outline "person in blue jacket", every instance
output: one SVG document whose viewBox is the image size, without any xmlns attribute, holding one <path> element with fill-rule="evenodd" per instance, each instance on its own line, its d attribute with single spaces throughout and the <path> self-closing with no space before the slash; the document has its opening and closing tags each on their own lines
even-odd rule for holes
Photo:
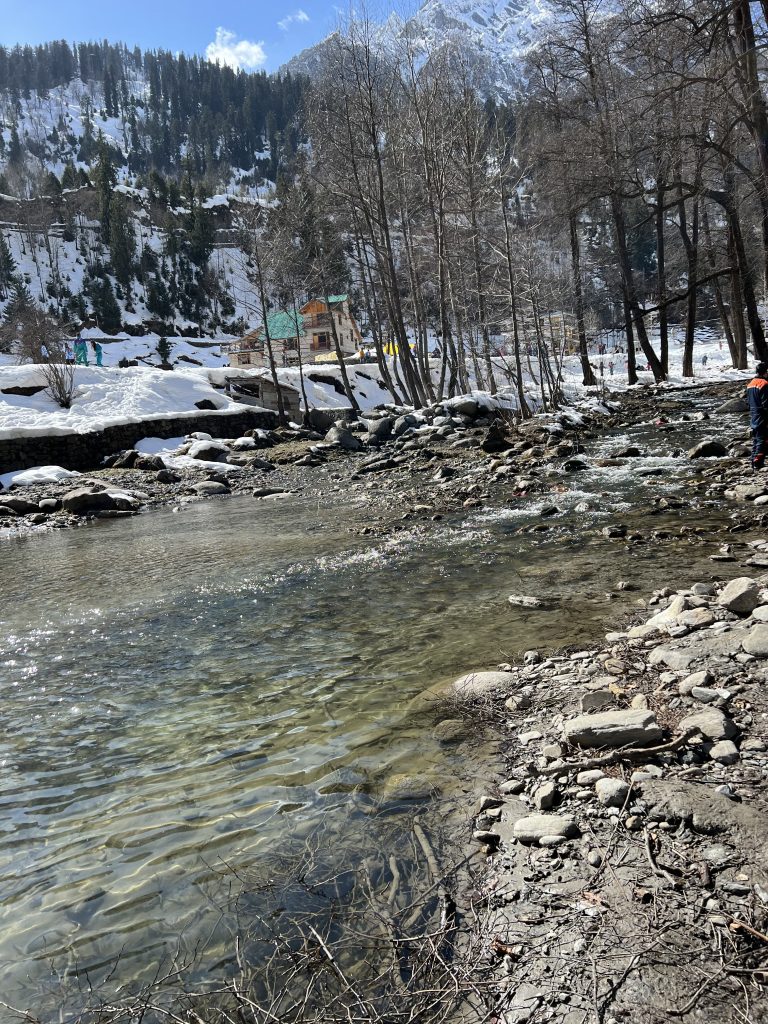
<svg viewBox="0 0 768 1024">
<path fill-rule="evenodd" d="M 768 365 L 764 362 L 759 362 L 756 367 L 756 375 L 747 386 L 747 397 L 750 414 L 750 423 L 753 438 L 752 455 L 752 467 L 754 471 L 762 469 L 765 463 L 766 452 L 768 448 Z"/>
</svg>

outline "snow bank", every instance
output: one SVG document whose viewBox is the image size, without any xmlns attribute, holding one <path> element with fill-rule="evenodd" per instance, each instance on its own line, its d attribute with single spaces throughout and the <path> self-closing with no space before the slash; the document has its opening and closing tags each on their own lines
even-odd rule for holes
<svg viewBox="0 0 768 1024">
<path fill-rule="evenodd" d="M 212 402 L 220 414 L 241 411 L 243 407 L 212 387 L 205 370 L 177 370 L 169 372 L 140 367 L 123 369 L 75 367 L 75 395 L 70 409 L 61 409 L 44 390 L 32 396 L 4 394 L 3 389 L 11 387 L 45 386 L 45 382 L 40 365 L 0 366 L 0 439 L 22 436 L 58 435 L 101 430 L 109 426 L 193 415 L 200 411 L 195 403 L 205 399 Z"/>
<path fill-rule="evenodd" d="M 17 487 L 36 484 L 53 483 L 81 476 L 78 472 L 68 470 L 58 466 L 42 466 L 20 471 L 12 472 L 0 475 L 0 487 L 9 488 L 13 485 Z"/>
</svg>

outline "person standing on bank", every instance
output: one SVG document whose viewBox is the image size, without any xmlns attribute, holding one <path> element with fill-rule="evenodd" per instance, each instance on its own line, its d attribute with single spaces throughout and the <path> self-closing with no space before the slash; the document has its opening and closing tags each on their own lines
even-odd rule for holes
<svg viewBox="0 0 768 1024">
<path fill-rule="evenodd" d="M 756 375 L 747 386 L 747 397 L 750 414 L 750 424 L 753 438 L 752 453 L 752 470 L 756 471 L 764 468 L 766 453 L 768 446 L 768 365 L 764 362 L 759 362 L 756 367 Z"/>
</svg>

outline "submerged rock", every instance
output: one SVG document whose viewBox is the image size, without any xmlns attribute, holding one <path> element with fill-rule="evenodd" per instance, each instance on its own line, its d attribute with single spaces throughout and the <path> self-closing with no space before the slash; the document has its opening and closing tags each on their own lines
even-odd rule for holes
<svg viewBox="0 0 768 1024">
<path fill-rule="evenodd" d="M 384 788 L 384 798 L 390 799 L 423 800 L 431 797 L 439 792 L 439 788 L 433 779 L 405 774 L 397 774 L 390 777 L 387 781 Z"/>
<path fill-rule="evenodd" d="M 436 724 L 432 734 L 435 740 L 442 743 L 457 742 L 465 738 L 467 734 L 467 725 L 462 719 L 444 719 Z"/>
<path fill-rule="evenodd" d="M 513 594 L 508 597 L 508 602 L 512 605 L 527 608 L 542 608 L 544 603 L 541 599 L 535 597 L 524 595 L 517 595 Z"/>
</svg>

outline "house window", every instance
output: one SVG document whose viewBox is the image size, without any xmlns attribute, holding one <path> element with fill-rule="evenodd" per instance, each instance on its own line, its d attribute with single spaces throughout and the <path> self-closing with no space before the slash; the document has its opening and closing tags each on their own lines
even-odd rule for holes
<svg viewBox="0 0 768 1024">
<path fill-rule="evenodd" d="M 329 338 L 327 333 L 322 333 L 314 336 L 311 346 L 312 350 L 326 350 L 330 349 L 330 345 Z"/>
</svg>

